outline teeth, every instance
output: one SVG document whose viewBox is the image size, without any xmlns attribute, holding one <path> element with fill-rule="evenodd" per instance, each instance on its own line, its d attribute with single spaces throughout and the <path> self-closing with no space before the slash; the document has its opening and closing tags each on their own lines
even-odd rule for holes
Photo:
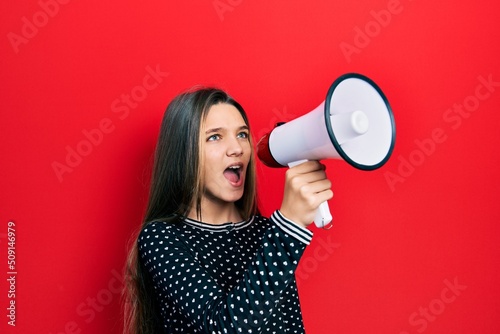
<svg viewBox="0 0 500 334">
<path fill-rule="evenodd" d="M 232 166 L 228 168 L 232 169 L 238 169 L 241 167 L 237 166 Z"/>
</svg>

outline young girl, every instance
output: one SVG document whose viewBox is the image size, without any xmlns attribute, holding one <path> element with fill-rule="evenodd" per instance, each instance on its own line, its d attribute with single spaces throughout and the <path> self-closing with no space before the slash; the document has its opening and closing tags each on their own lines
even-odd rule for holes
<svg viewBox="0 0 500 334">
<path fill-rule="evenodd" d="M 255 163 L 248 120 L 243 108 L 222 90 L 207 88 L 181 94 L 169 104 L 163 119 L 156 150 L 149 201 L 144 221 L 128 262 L 128 294 L 125 333 L 143 334 L 150 333 L 304 333 L 303 325 L 294 273 L 304 251 L 313 235 L 306 227 L 313 219 L 318 205 L 333 196 L 323 165 L 313 160 L 287 170 L 282 206 L 268 218 L 260 216 L 256 202 Z"/>
</svg>

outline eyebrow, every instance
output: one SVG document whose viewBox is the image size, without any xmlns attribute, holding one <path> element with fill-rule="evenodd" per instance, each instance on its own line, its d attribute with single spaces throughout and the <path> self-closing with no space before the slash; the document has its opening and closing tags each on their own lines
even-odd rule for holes
<svg viewBox="0 0 500 334">
<path fill-rule="evenodd" d="M 214 128 L 206 130 L 205 133 L 206 134 L 208 134 L 220 132 L 228 129 L 221 127 L 217 127 L 219 128 Z M 245 130 L 249 130 L 249 127 L 247 125 L 243 125 L 238 128 L 237 131 Z"/>
</svg>

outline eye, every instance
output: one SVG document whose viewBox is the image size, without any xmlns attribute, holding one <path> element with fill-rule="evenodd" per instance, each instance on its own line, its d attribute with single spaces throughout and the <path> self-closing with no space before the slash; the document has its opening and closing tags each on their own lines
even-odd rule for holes
<svg viewBox="0 0 500 334">
<path fill-rule="evenodd" d="M 249 135 L 248 133 L 249 132 L 243 131 L 239 133 L 238 133 L 237 137 L 239 138 L 248 139 Z"/>
<path fill-rule="evenodd" d="M 215 141 L 221 139 L 221 136 L 219 134 L 215 134 L 210 136 L 207 138 L 207 141 Z"/>
</svg>

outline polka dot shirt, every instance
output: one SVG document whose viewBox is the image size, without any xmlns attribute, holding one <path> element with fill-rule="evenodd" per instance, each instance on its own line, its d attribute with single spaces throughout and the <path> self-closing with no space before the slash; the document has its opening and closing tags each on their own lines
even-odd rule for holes
<svg viewBox="0 0 500 334">
<path fill-rule="evenodd" d="M 294 273 L 300 258 L 312 238 L 312 232 L 284 218 L 279 211 L 275 211 L 269 219 L 257 215 L 246 221 L 214 225 L 189 219 L 176 223 L 153 222 L 144 227 L 139 236 L 138 241 L 140 259 L 149 273 L 152 280 L 166 333 L 304 333 L 302 318 Z"/>
</svg>

